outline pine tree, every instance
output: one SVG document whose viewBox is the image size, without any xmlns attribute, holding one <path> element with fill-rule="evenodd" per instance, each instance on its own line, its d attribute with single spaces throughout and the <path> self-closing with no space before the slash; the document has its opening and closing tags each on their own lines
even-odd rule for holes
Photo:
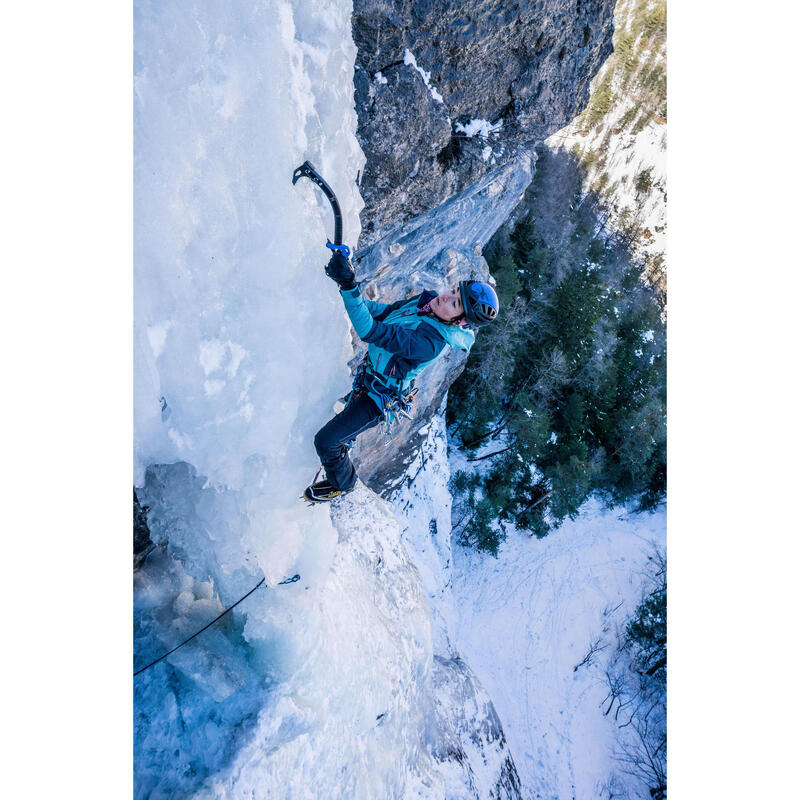
<svg viewBox="0 0 800 800">
<path fill-rule="evenodd" d="M 454 486 L 468 512 L 461 520 L 461 540 L 495 552 L 506 521 L 541 537 L 567 517 L 574 516 L 587 497 L 595 491 L 614 504 L 634 500 L 640 509 L 654 508 L 663 498 L 666 480 L 665 371 L 665 335 L 661 308 L 654 294 L 641 281 L 642 266 L 632 259 L 628 242 L 603 230 L 603 213 L 594 195 L 581 195 L 580 165 L 568 154 L 540 151 L 535 178 L 511 224 L 500 229 L 485 250 L 501 301 L 501 318 L 480 333 L 461 378 L 451 388 L 448 412 L 451 434 L 484 468 L 467 489 Z"/>
</svg>

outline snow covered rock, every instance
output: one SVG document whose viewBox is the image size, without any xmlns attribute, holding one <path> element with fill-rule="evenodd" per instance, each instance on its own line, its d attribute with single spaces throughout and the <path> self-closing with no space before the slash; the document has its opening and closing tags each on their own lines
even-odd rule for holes
<svg viewBox="0 0 800 800">
<path fill-rule="evenodd" d="M 647 0 L 619 0 L 614 9 L 614 49 L 595 76 L 587 109 L 546 142 L 553 149 L 569 150 L 579 156 L 585 171 L 583 178 L 584 191 L 594 191 L 601 197 L 608 214 L 607 227 L 624 231 L 635 251 L 646 259 L 644 275 L 656 288 L 662 302 L 666 301 L 667 246 L 667 200 L 666 3 Z"/>
<path fill-rule="evenodd" d="M 519 777 L 498 716 L 490 699 L 466 663 L 458 657 L 448 659 L 436 654 L 434 661 L 434 700 L 435 738 L 433 752 L 445 781 L 447 800 L 517 800 L 521 798 Z"/>
<path fill-rule="evenodd" d="M 392 503 L 401 522 L 403 541 L 418 569 L 431 610 L 434 658 L 431 689 L 432 751 L 439 764 L 439 770 L 445 781 L 447 800 L 492 798 L 514 800 L 521 797 L 519 776 L 494 704 L 469 666 L 453 644 L 452 633 L 457 614 L 451 600 L 452 556 L 450 533 L 451 498 L 448 489 L 449 469 L 443 404 L 424 432 L 425 439 L 403 483 L 392 496 Z"/>
<path fill-rule="evenodd" d="M 372 798 L 418 796 L 434 797 L 439 780 L 425 741 L 425 690 L 432 657 L 429 613 L 417 572 L 400 543 L 399 526 L 390 507 L 361 484 L 353 492 L 331 503 L 330 517 L 339 539 L 328 575 L 316 591 L 313 605 L 294 619 L 293 631 L 298 655 L 295 667 L 272 693 L 273 701 L 261 710 L 255 729 L 226 770 L 209 781 L 208 797 L 279 797 Z M 308 513 L 327 514 L 327 508 L 314 508 Z"/>
</svg>

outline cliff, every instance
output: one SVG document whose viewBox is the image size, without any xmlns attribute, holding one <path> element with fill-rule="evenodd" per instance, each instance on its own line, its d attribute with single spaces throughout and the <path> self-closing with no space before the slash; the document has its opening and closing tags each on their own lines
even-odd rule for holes
<svg viewBox="0 0 800 800">
<path fill-rule="evenodd" d="M 358 49 L 354 81 L 358 125 L 356 134 L 367 160 L 358 185 L 365 204 L 361 214 L 362 231 L 354 259 L 359 280 L 367 297 L 390 302 L 426 289 L 441 291 L 466 278 L 491 280 L 481 249 L 520 201 L 535 169 L 534 145 L 564 126 L 587 105 L 591 80 L 611 51 L 613 3 L 608 0 L 554 0 L 505 4 L 406 2 L 387 4 L 373 0 L 355 0 L 353 14 L 353 36 Z M 385 497 L 402 479 L 406 466 L 416 457 L 421 439 L 419 430 L 431 416 L 463 367 L 463 354 L 450 354 L 425 373 L 415 405 L 414 420 L 399 426 L 392 441 L 387 442 L 382 426 L 361 436 L 353 453 L 363 481 Z"/>
<path fill-rule="evenodd" d="M 477 0 L 434 2 L 404 0 L 389 5 L 379 0 L 354 0 L 353 37 L 358 50 L 354 83 L 358 122 L 357 135 L 367 161 L 359 184 L 364 202 L 361 246 L 380 240 L 397 225 L 432 210 L 510 160 L 529 145 L 565 126 L 587 103 L 591 80 L 611 50 L 613 0 L 539 0 L 535 2 L 487 3 Z"/>
<path fill-rule="evenodd" d="M 481 249 L 522 197 L 536 166 L 530 145 L 563 126 L 585 103 L 592 76 L 610 48 L 611 3 L 578 0 L 507 4 L 355 2 L 328 1 L 283 7 L 280 16 L 200 4 L 191 16 L 172 5 L 141 6 L 137 11 L 135 61 L 136 499 L 135 648 L 137 667 L 177 645 L 266 578 L 266 586 L 218 623 L 135 679 L 136 796 L 244 797 L 271 791 L 332 797 L 519 797 L 519 778 L 492 701 L 449 640 L 448 612 L 436 599 L 449 574 L 449 511 L 444 473 L 439 474 L 436 526 L 417 516 L 398 526 L 398 513 L 363 486 L 328 509 L 299 509 L 296 495 L 313 474 L 313 435 L 347 384 L 342 364 L 351 351 L 336 288 L 319 273 L 325 217 L 310 194 L 287 185 L 300 151 L 318 165 L 338 193 L 359 279 L 368 297 L 391 300 L 474 276 L 490 279 Z M 423 469 L 423 431 L 463 363 L 463 355 L 451 355 L 426 376 L 413 421 L 386 445 L 382 432 L 363 437 L 356 452 L 364 482 L 395 502 L 407 475 Z M 440 428 L 436 463 L 444 463 L 447 442 Z M 280 579 L 296 572 L 303 581 L 282 586 Z M 276 174 L 284 176 L 286 191 L 274 191 Z M 271 72 L 258 68 L 270 53 Z"/>
</svg>

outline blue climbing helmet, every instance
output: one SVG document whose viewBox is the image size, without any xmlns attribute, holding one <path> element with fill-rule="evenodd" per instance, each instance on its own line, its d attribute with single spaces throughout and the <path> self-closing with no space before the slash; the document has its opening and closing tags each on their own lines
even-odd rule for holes
<svg viewBox="0 0 800 800">
<path fill-rule="evenodd" d="M 495 319 L 499 311 L 499 302 L 496 292 L 489 284 L 478 281 L 461 281 L 459 285 L 466 321 L 474 327 L 482 327 Z"/>
</svg>

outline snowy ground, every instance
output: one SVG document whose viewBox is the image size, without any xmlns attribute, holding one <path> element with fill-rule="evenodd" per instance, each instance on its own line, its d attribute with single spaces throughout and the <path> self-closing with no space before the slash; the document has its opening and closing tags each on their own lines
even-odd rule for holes
<svg viewBox="0 0 800 800">
<path fill-rule="evenodd" d="M 588 169 L 584 184 L 585 189 L 589 188 L 600 172 L 608 173 L 608 187 L 601 193 L 611 213 L 611 228 L 617 227 L 621 218 L 628 218 L 629 222 L 636 221 L 645 233 L 635 244 L 648 254 L 666 254 L 666 160 L 667 132 L 666 125 L 653 120 L 641 131 L 635 134 L 619 128 L 618 123 L 631 105 L 622 101 L 595 131 L 579 130 L 580 126 L 574 122 L 547 139 L 546 143 L 554 149 L 571 151 L 577 144 L 585 151 L 595 151 L 607 154 L 602 171 L 593 166 Z M 642 193 L 637 192 L 637 176 L 649 171 L 652 188 Z"/>
<path fill-rule="evenodd" d="M 404 530 L 404 540 L 420 570 L 430 600 L 434 622 L 434 648 L 455 651 L 469 664 L 492 700 L 501 722 L 522 783 L 522 797 L 591 800 L 601 797 L 612 772 L 617 729 L 600 707 L 606 693 L 596 665 L 575 670 L 594 639 L 622 624 L 640 601 L 646 566 L 654 544 L 665 546 L 666 512 L 632 514 L 620 509 L 607 510 L 595 501 L 586 502 L 579 517 L 540 541 L 513 531 L 501 547 L 497 558 L 461 547 L 449 540 L 450 498 L 446 488 L 449 472 L 442 416 L 432 421 L 428 440 L 418 462 L 408 472 L 423 467 L 411 485 L 403 488 L 393 500 Z M 457 456 L 452 465 L 464 466 Z"/>
<path fill-rule="evenodd" d="M 640 599 L 646 563 L 654 542 L 665 543 L 665 514 L 637 515 L 602 508 L 597 502 L 586 503 L 579 518 L 539 541 L 513 532 L 500 549 L 497 559 L 455 546 L 452 589 L 458 614 L 454 640 L 491 696 L 502 721 L 525 790 L 530 797 L 591 799 L 600 797 L 611 770 L 616 727 L 599 709 L 606 692 L 594 668 L 573 669 L 581 662 L 594 638 L 632 613 Z"/>
</svg>

